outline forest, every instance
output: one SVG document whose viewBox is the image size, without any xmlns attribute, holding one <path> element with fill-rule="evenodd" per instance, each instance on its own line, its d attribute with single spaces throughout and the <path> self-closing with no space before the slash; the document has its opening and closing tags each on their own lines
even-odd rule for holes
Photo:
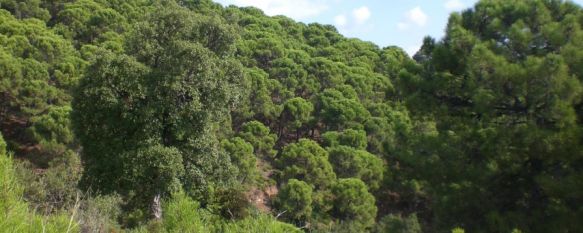
<svg viewBox="0 0 583 233">
<path fill-rule="evenodd" d="M 342 36 L 333 25 L 299 23 L 285 16 L 268 16 L 254 7 L 223 6 L 210 0 L 0 0 L 0 232 L 78 232 L 105 233 L 258 232 L 483 233 L 569 233 L 583 230 L 583 7 L 564 0 L 481 0 L 470 8 L 450 15 L 443 39 L 426 37 L 420 50 L 412 58 L 398 46 L 381 48 L 375 44 Z"/>
</svg>

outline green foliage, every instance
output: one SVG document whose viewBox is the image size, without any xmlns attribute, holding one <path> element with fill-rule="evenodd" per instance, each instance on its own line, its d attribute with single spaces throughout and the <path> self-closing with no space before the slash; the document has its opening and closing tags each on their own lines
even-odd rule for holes
<svg viewBox="0 0 583 233">
<path fill-rule="evenodd" d="M 240 232 L 249 232 L 260 233 L 264 232 L 283 233 L 301 233 L 302 231 L 294 226 L 286 223 L 280 222 L 276 220 L 271 216 L 261 215 L 251 218 L 247 218 L 237 222 L 231 223 L 224 223 L 217 232 L 235 233 Z"/>
<path fill-rule="evenodd" d="M 6 144 L 6 143 L 3 138 L 1 132 L 0 135 L 0 155 L 7 155 Z"/>
<path fill-rule="evenodd" d="M 350 227 L 351 231 L 355 232 L 356 231 L 361 232 L 372 227 L 374 224 L 377 213 L 377 208 L 375 205 L 375 199 L 373 195 L 368 192 L 366 184 L 358 179 L 351 178 L 347 179 L 339 179 L 332 187 L 332 194 L 334 195 L 333 204 L 333 208 L 331 214 L 340 221 L 345 223 L 349 223 L 349 225 L 340 225 L 340 228 L 345 227 Z"/>
<path fill-rule="evenodd" d="M 277 221 L 272 217 L 261 215 L 251 217 L 236 221 L 223 221 L 217 218 L 205 210 L 200 208 L 199 204 L 183 194 L 178 193 L 168 202 L 164 204 L 165 217 L 161 225 L 161 232 L 177 233 L 180 232 L 255 232 L 273 232 L 277 233 L 302 232 L 290 225 Z"/>
<path fill-rule="evenodd" d="M 327 89 L 319 95 L 319 116 L 328 127 L 332 129 L 341 129 L 356 123 L 362 123 L 366 121 L 370 114 L 358 100 L 355 92 L 352 88 L 348 87 L 345 90 Z"/>
<path fill-rule="evenodd" d="M 228 188 L 219 190 L 215 195 L 215 200 L 213 204 L 217 206 L 218 213 L 225 219 L 242 219 L 248 217 L 249 215 L 250 202 L 244 189 L 237 187 L 232 187 Z"/>
<path fill-rule="evenodd" d="M 234 113 L 234 117 L 238 116 L 244 119 L 252 118 L 259 119 L 266 122 L 271 122 L 277 120 L 281 111 L 281 107 L 275 104 L 272 98 L 272 92 L 277 91 L 280 87 L 280 83 L 276 80 L 268 78 L 268 74 L 263 70 L 256 68 L 245 68 L 246 85 L 243 86 L 243 91 L 246 91 L 247 98 L 243 98 L 241 105 Z"/>
<path fill-rule="evenodd" d="M 255 7 L 224 7 L 210 0 L 49 0 L 0 0 L 0 127 L 5 140 L 0 140 L 1 188 L 0 206 L 7 217 L 0 219 L 0 229 L 12 232 L 65 232 L 69 230 L 104 232 L 296 232 L 301 230 L 254 210 L 269 212 L 271 203 L 282 219 L 312 232 L 414 232 L 427 231 L 447 232 L 460 225 L 470 232 L 573 232 L 581 228 L 583 193 L 581 187 L 583 97 L 583 14 L 580 6 L 568 1 L 529 0 L 525 1 L 481 0 L 472 8 L 451 15 L 443 39 L 425 38 L 421 49 L 412 59 L 401 49 L 393 46 L 381 48 L 369 42 L 345 38 L 332 25 L 298 23 L 284 16 L 269 17 Z M 147 224 L 154 198 L 161 195 L 165 209 L 162 218 Z M 14 164 L 5 154 L 8 148 L 20 162 Z M 89 193 L 81 195 L 77 185 L 82 172 L 81 190 Z"/>
<path fill-rule="evenodd" d="M 388 232 L 395 233 L 421 233 L 422 231 L 421 226 L 416 215 L 413 214 L 407 217 L 403 217 L 395 215 L 388 215 L 382 218 L 379 222 L 374 231 L 380 233 Z"/>
<path fill-rule="evenodd" d="M 74 136 L 71 130 L 71 123 L 69 117 L 71 110 L 70 106 L 64 106 L 62 107 L 51 107 L 48 109 L 46 114 L 37 116 L 31 118 L 32 125 L 29 129 L 32 136 L 35 140 L 44 143 L 57 143 L 65 145 L 71 144 L 74 140 Z"/>
<path fill-rule="evenodd" d="M 23 1 L 9 0 L 1 0 L 0 3 L 1 8 L 5 9 L 9 11 L 19 19 L 28 18 L 35 18 L 40 19 L 44 21 L 48 21 L 50 19 L 50 15 L 48 11 L 41 7 L 42 1 L 38 0 L 27 0 Z"/>
<path fill-rule="evenodd" d="M 118 218 L 122 217 L 122 211 L 121 206 L 123 203 L 120 195 L 111 195 L 109 196 L 101 196 L 88 198 L 82 202 L 77 219 L 82 230 L 81 232 L 85 231 L 92 232 L 117 231 L 121 228 L 118 223 Z"/>
<path fill-rule="evenodd" d="M 68 150 L 67 153 L 54 159 L 49 163 L 49 167 L 40 174 L 35 169 L 34 165 L 26 162 L 21 162 L 16 164 L 17 177 L 23 184 L 23 195 L 29 204 L 35 208 L 38 213 L 49 214 L 59 210 L 74 208 L 78 201 L 79 192 L 77 188 L 78 181 L 80 180 L 82 173 L 81 161 L 79 160 L 78 156 Z"/>
<path fill-rule="evenodd" d="M 106 45 L 108 40 L 117 33 L 124 31 L 127 27 L 127 22 L 119 12 L 106 6 L 105 4 L 95 1 L 82 0 L 69 3 L 64 5 L 63 9 L 58 13 L 57 18 L 58 25 L 56 27 L 60 33 L 74 40 L 78 43 L 90 43 Z"/>
<path fill-rule="evenodd" d="M 235 137 L 228 140 L 222 140 L 221 146 L 230 156 L 232 162 L 234 166 L 238 167 L 238 180 L 243 183 L 250 184 L 254 184 L 259 178 L 259 173 L 257 167 L 257 160 L 254 154 L 254 150 L 253 145 L 238 137 Z"/>
<path fill-rule="evenodd" d="M 278 167 L 281 171 L 280 180 L 297 179 L 308 183 L 318 188 L 325 188 L 330 186 L 336 178 L 336 175 L 333 170 L 331 165 L 328 160 L 328 152 L 321 147 L 316 142 L 306 139 L 300 139 L 298 143 L 288 144 L 282 151 L 277 160 Z"/>
<path fill-rule="evenodd" d="M 311 120 L 311 115 L 314 108 L 312 104 L 306 100 L 302 98 L 297 97 L 287 100 L 284 104 L 282 115 L 279 117 L 282 118 L 282 122 L 289 124 L 291 129 L 299 130 L 300 128 Z"/>
<path fill-rule="evenodd" d="M 465 233 L 465 230 L 461 228 L 457 227 L 456 229 L 455 227 L 452 231 L 452 233 Z"/>
<path fill-rule="evenodd" d="M 330 163 L 331 163 L 338 178 L 356 178 L 360 179 L 367 184 L 368 188 L 372 191 L 377 190 L 380 186 L 383 176 L 383 160 L 372 154 L 366 151 L 360 150 L 345 146 L 336 146 L 328 149 Z"/>
<path fill-rule="evenodd" d="M 164 216 L 163 226 L 167 232 L 206 232 L 205 222 L 209 221 L 210 215 L 203 210 L 201 210 L 199 204 L 182 193 L 180 193 L 173 195 L 173 199 L 164 205 L 165 217 Z"/>
<path fill-rule="evenodd" d="M 412 89 L 416 89 L 408 100 L 408 108 L 422 116 L 432 116 L 436 120 L 437 136 L 413 150 L 416 155 L 427 154 L 411 161 L 411 169 L 419 171 L 427 169 L 433 170 L 417 177 L 428 181 L 433 196 L 440 197 L 433 205 L 433 214 L 440 217 L 438 228 L 447 230 L 460 225 L 471 232 L 509 232 L 516 228 L 532 232 L 565 231 L 578 228 L 575 220 L 580 214 L 580 209 L 567 207 L 565 203 L 581 199 L 555 194 L 559 187 L 572 186 L 572 180 L 580 170 L 576 164 L 581 159 L 579 111 L 582 91 L 581 78 L 571 57 L 559 55 L 565 53 L 573 54 L 574 47 L 582 49 L 580 39 L 583 31 L 575 19 L 581 17 L 581 8 L 569 2 L 557 1 L 526 1 L 514 4 L 505 1 L 489 0 L 479 2 L 471 9 L 451 15 L 445 37 L 440 41 L 426 39 L 424 46 L 416 57 L 424 68 Z M 558 210 L 551 218 L 545 217 L 550 210 Z M 563 173 L 554 173 L 559 163 Z M 473 213 L 482 218 L 470 217 L 467 213 Z"/>
<path fill-rule="evenodd" d="M 369 150 L 374 153 L 392 156 L 398 155 L 404 150 L 408 149 L 408 145 L 410 142 L 417 134 L 424 135 L 429 133 L 421 130 L 413 132 L 415 122 L 411 118 L 407 109 L 399 105 L 395 106 L 385 103 L 381 104 L 375 104 L 369 107 L 373 117 L 365 123 L 365 129 L 367 132 L 368 138 Z M 426 123 L 420 120 L 419 124 Z"/>
<path fill-rule="evenodd" d="M 290 179 L 281 189 L 278 194 L 276 201 L 276 205 L 279 211 L 282 211 L 284 216 L 289 219 L 296 221 L 300 221 L 305 220 L 311 217 L 312 211 L 312 201 L 313 189 L 308 183 L 294 179 Z"/>
<path fill-rule="evenodd" d="M 265 158 L 270 158 L 274 157 L 277 151 L 274 150 L 274 148 L 277 138 L 276 134 L 271 134 L 269 128 L 264 125 L 260 122 L 256 121 L 252 121 L 246 123 L 242 125 L 240 130 L 237 135 L 242 138 L 246 141 L 253 145 L 254 151 L 258 156 Z"/>
<path fill-rule="evenodd" d="M 0 149 L 3 153 L 0 156 L 0 209 L 3 217 L 0 220 L 0 228 L 8 232 L 36 232 L 40 229 L 44 229 L 47 232 L 57 232 L 78 231 L 78 227 L 77 223 L 69 221 L 71 217 L 64 213 L 58 213 L 47 217 L 34 213 L 22 199 L 23 191 L 23 187 L 17 179 L 15 168 L 12 158 L 7 155 L 4 148 L 2 136 L 0 134 Z"/>
<path fill-rule="evenodd" d="M 348 129 L 341 132 L 331 131 L 327 132 L 322 135 L 323 141 L 323 145 L 327 147 L 333 147 L 342 145 L 343 146 L 348 146 L 357 149 L 363 150 L 367 148 L 367 136 L 365 131 L 359 130 Z"/>
<path fill-rule="evenodd" d="M 127 191 L 131 192 L 128 194 L 142 203 L 149 203 L 150 199 L 158 194 L 175 192 L 181 189 L 180 178 L 184 176 L 184 172 L 183 161 L 179 150 L 175 148 L 158 145 L 153 145 L 148 147 L 140 148 L 125 153 L 120 155 L 127 164 L 122 165 L 123 176 L 120 184 L 125 186 Z M 125 194 L 125 192 L 120 193 Z"/>
<path fill-rule="evenodd" d="M 170 194 L 183 184 L 188 193 L 198 196 L 213 189 L 213 185 L 230 182 L 232 166 L 227 156 L 218 151 L 216 140 L 209 132 L 214 121 L 223 117 L 229 106 L 237 101 L 238 81 L 242 75 L 241 70 L 235 61 L 229 58 L 228 47 L 234 38 L 222 36 L 229 27 L 223 25 L 204 29 L 214 23 L 199 19 L 196 14 L 183 8 L 172 2 L 165 2 L 157 7 L 155 13 L 149 14 L 144 21 L 137 23 L 129 33 L 126 42 L 127 55 L 119 55 L 104 51 L 99 54 L 75 93 L 73 117 L 81 143 L 84 147 L 84 159 L 87 166 L 83 181 L 86 186 L 98 187 L 103 193 L 120 192 L 126 196 L 138 198 L 143 204 L 156 194 Z M 218 36 L 221 40 L 212 42 L 207 36 Z M 102 172 L 107 166 L 108 172 Z"/>
<path fill-rule="evenodd" d="M 20 21 L 7 11 L 0 9 L 0 78 L 0 121 L 3 126 L 2 131 L 17 156 L 27 157 L 38 165 L 45 166 L 50 160 L 63 154 L 72 138 L 67 120 L 59 117 L 67 114 L 62 110 L 67 109 L 70 98 L 67 91 L 76 84 L 85 65 L 69 41 L 56 34 L 41 21 L 33 18 Z M 42 145 L 30 150 L 30 144 L 41 144 Z M 16 2 L 12 2 L 20 7 L 25 2 Z M 30 7 L 39 2 L 32 0 Z M 51 122 L 50 117 L 59 122 Z M 11 7 L 10 2 L 3 6 Z"/>
</svg>

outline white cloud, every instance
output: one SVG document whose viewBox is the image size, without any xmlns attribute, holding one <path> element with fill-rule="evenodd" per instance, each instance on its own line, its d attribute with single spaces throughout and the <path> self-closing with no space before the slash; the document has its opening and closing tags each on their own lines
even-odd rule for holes
<svg viewBox="0 0 583 233">
<path fill-rule="evenodd" d="M 409 29 L 411 25 L 415 25 L 421 27 L 425 26 L 427 24 L 428 18 L 428 17 L 419 6 L 416 7 L 406 12 L 404 20 L 403 20 L 397 24 L 397 28 L 400 30 L 404 30 Z"/>
<path fill-rule="evenodd" d="M 405 30 L 409 28 L 409 24 L 403 22 L 399 22 L 397 25 L 397 28 L 401 30 Z"/>
<path fill-rule="evenodd" d="M 407 16 L 408 20 L 418 25 L 419 26 L 425 26 L 426 22 L 427 24 L 428 17 L 419 6 L 416 7 L 407 12 Z"/>
<path fill-rule="evenodd" d="M 354 18 L 358 24 L 362 24 L 366 22 L 371 16 L 371 13 L 368 7 L 364 6 L 353 10 L 353 12 L 352 13 Z"/>
<path fill-rule="evenodd" d="M 465 7 L 463 3 L 459 0 L 447 0 L 449 1 L 445 2 L 444 6 L 447 10 L 451 11 L 455 11 L 463 9 Z"/>
<path fill-rule="evenodd" d="M 317 16 L 329 8 L 329 7 L 325 0 L 253 0 L 218 0 L 218 2 L 227 5 L 233 4 L 239 6 L 251 6 L 256 7 L 264 11 L 267 15 L 271 16 L 278 15 L 284 15 L 297 20 L 305 19 L 311 17 Z"/>
<path fill-rule="evenodd" d="M 354 8 L 350 13 L 344 12 L 338 15 L 333 18 L 334 24 L 338 29 L 340 33 L 348 36 L 357 34 L 362 33 L 365 31 L 371 30 L 373 26 L 368 23 L 372 15 L 370 10 L 367 6 L 363 6 L 358 8 Z M 341 0 L 332 0 L 337 2 Z"/>
<path fill-rule="evenodd" d="M 345 27 L 347 25 L 348 21 L 347 17 L 345 15 L 341 14 L 342 15 L 337 15 L 334 19 L 335 25 L 338 27 Z"/>
</svg>

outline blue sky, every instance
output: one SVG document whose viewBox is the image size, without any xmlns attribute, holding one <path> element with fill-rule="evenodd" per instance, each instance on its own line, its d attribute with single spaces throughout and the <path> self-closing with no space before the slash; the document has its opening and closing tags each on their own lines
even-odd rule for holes
<svg viewBox="0 0 583 233">
<path fill-rule="evenodd" d="M 436 38 L 442 38 L 448 16 L 451 12 L 458 11 L 472 6 L 478 0 L 214 0 L 224 5 L 253 6 L 260 8 L 268 15 L 285 15 L 296 20 L 306 23 L 316 22 L 335 25 L 343 35 L 373 42 L 381 47 L 396 45 L 404 49 L 411 54 L 417 51 L 421 44 L 424 36 L 429 35 Z M 583 0 L 575 0 L 578 4 L 583 5 Z"/>
</svg>

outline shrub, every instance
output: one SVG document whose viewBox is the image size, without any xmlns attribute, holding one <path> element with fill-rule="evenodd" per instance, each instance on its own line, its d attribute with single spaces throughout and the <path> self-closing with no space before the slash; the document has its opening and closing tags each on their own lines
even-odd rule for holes
<svg viewBox="0 0 583 233">
<path fill-rule="evenodd" d="M 399 233 L 421 233 L 422 231 L 421 227 L 416 214 L 413 214 L 406 217 L 391 214 L 382 218 L 376 226 L 375 232 L 382 233 L 386 232 Z"/>
<path fill-rule="evenodd" d="M 214 215 L 206 210 L 200 208 L 200 205 L 182 193 L 173 194 L 173 198 L 164 204 L 164 216 L 161 224 L 155 223 L 150 224 L 150 230 L 156 225 L 156 231 L 170 233 L 180 233 L 184 232 L 193 233 L 202 232 L 207 233 L 238 233 L 242 232 L 257 233 L 261 232 L 278 233 L 300 233 L 301 231 L 292 225 L 277 221 L 274 217 L 262 214 L 258 214 L 239 220 L 226 220 L 220 216 Z M 136 232 L 142 232 L 142 229 L 137 229 Z"/>
<path fill-rule="evenodd" d="M 39 172 L 34 165 L 25 161 L 15 164 L 18 179 L 20 180 L 23 190 L 23 196 L 30 205 L 39 212 L 44 214 L 48 214 L 56 212 L 60 210 L 73 208 L 79 195 L 77 187 L 78 182 L 81 176 L 81 163 L 78 156 L 72 151 L 68 150 L 66 153 L 50 162 L 48 168 Z"/>
<path fill-rule="evenodd" d="M 30 210 L 26 202 L 22 201 L 23 187 L 17 180 L 13 160 L 6 154 L 5 145 L 1 135 L 0 136 L 0 209 L 2 217 L 0 220 L 0 229 L 6 232 L 38 232 L 41 230 L 48 233 L 73 232 L 78 232 L 78 225 L 73 219 L 75 212 L 73 212 L 73 216 L 69 216 L 63 212 L 45 216 L 39 215 Z"/>
<path fill-rule="evenodd" d="M 109 232 L 114 232 L 120 228 L 117 220 L 120 216 L 122 212 L 121 208 L 122 200 L 119 195 L 110 195 L 106 196 L 100 196 L 88 198 L 82 202 L 78 219 L 82 232 L 102 233 Z"/>
<path fill-rule="evenodd" d="M 174 195 L 173 199 L 164 204 L 163 227 L 167 232 L 205 232 L 205 219 L 207 215 L 204 212 L 200 211 L 199 204 L 188 197 L 183 193 L 179 193 Z"/>
</svg>

